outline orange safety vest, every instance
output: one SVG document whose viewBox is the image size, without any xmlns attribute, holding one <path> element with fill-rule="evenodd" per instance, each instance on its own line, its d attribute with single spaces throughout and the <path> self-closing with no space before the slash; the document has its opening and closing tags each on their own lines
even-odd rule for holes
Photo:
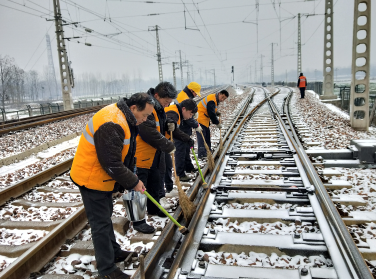
<svg viewBox="0 0 376 279">
<path fill-rule="evenodd" d="M 215 93 L 209 95 L 201 101 L 198 105 L 198 112 L 199 116 L 197 120 L 200 124 L 206 126 L 204 127 L 209 127 L 210 118 L 207 112 L 207 103 L 211 101 L 214 101 L 215 105 L 215 112 L 217 112 L 217 102 L 216 95 Z"/>
<path fill-rule="evenodd" d="M 178 95 L 175 101 L 177 101 L 177 103 L 181 103 L 183 101 L 187 99 L 189 99 L 189 98 L 186 92 L 185 91 L 181 91 Z M 175 103 L 176 105 L 176 102 Z"/>
<path fill-rule="evenodd" d="M 129 150 L 131 134 L 125 115 L 117 106 L 117 104 L 112 104 L 103 108 L 92 117 L 87 124 L 80 138 L 79 144 L 71 167 L 70 175 L 73 181 L 80 186 L 84 186 L 87 188 L 102 191 L 112 191 L 116 181 L 109 176 L 102 167 L 97 157 L 96 149 L 94 141 L 94 135 L 100 126 L 108 122 L 112 122 L 120 125 L 123 129 L 125 134 L 122 152 L 122 160 L 123 162 Z"/>
<path fill-rule="evenodd" d="M 169 111 L 173 111 L 177 113 L 179 117 L 178 119 L 177 126 L 178 127 L 180 126 L 181 120 L 180 113 L 178 108 L 176 104 L 172 105 L 169 105 L 171 106 L 164 108 L 166 114 Z M 170 139 L 170 132 L 166 131 L 165 133 L 165 137 L 168 139 Z"/>
<path fill-rule="evenodd" d="M 306 87 L 306 77 L 304 76 L 300 76 L 299 79 L 299 87 L 302 88 L 302 87 Z"/>
<path fill-rule="evenodd" d="M 139 134 L 136 138 L 136 144 L 137 144 L 135 156 L 137 159 L 136 164 L 137 168 L 139 168 L 150 169 L 153 163 L 155 155 L 157 149 L 148 144 L 143 140 L 142 139 L 140 135 Z M 160 125 L 159 118 L 158 118 L 156 110 L 154 108 L 153 113 L 156 124 L 156 128 L 160 133 Z"/>
</svg>

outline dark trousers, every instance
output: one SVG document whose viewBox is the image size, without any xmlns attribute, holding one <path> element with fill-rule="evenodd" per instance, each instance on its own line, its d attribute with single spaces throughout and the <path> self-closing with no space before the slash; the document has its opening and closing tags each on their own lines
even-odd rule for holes
<svg viewBox="0 0 376 279">
<path fill-rule="evenodd" d="M 178 176 L 181 177 L 185 176 L 185 171 L 190 171 L 195 168 L 194 167 L 191 161 L 190 156 L 190 147 L 187 142 L 185 142 L 178 140 L 174 140 L 175 146 L 176 148 L 175 155 L 176 171 Z"/>
<path fill-rule="evenodd" d="M 111 218 L 113 210 L 112 197 L 112 192 L 94 190 L 79 186 L 86 213 L 91 229 L 94 248 L 98 271 L 100 275 L 107 275 L 112 272 L 117 268 L 115 264 L 115 257 L 119 255 L 121 251 L 121 249 L 115 238 L 112 221 Z"/>
<path fill-rule="evenodd" d="M 162 174 L 158 168 L 153 168 L 148 169 L 141 168 L 137 168 L 137 173 L 138 177 L 144 184 L 149 194 L 158 202 L 159 202 L 161 195 L 162 191 L 164 191 L 162 182 L 163 182 Z M 159 209 L 153 202 L 148 199 L 147 202 L 147 208 L 148 214 L 155 215 L 158 213 Z"/>
<path fill-rule="evenodd" d="M 163 184 L 161 185 L 164 185 L 167 192 L 168 192 L 172 191 L 173 187 L 172 172 L 172 167 L 173 169 L 171 156 L 169 153 L 165 153 L 165 157 L 166 171 L 163 176 Z M 163 190 L 160 194 L 162 198 L 163 197 L 165 196 L 165 192 L 163 188 Z"/>
<path fill-rule="evenodd" d="M 204 141 L 200 133 L 198 132 L 196 132 L 197 136 L 198 146 L 198 156 L 199 158 L 208 156 L 204 145 Z M 211 144 L 210 133 L 210 129 L 207 127 L 203 125 L 200 125 L 201 129 L 202 127 L 202 132 L 206 142 L 210 150 L 211 150 Z"/>
<path fill-rule="evenodd" d="M 299 90 L 300 88 L 301 98 L 303 98 L 305 97 L 305 91 L 306 87 L 300 87 Z"/>
</svg>

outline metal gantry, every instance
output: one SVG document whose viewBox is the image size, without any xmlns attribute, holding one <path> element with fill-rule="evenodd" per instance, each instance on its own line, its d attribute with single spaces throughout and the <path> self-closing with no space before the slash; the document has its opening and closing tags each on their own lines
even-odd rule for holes
<svg viewBox="0 0 376 279">
<path fill-rule="evenodd" d="M 369 95 L 370 73 L 371 25 L 371 0 L 354 0 L 354 17 L 353 40 L 352 63 L 352 76 L 350 102 L 350 117 L 351 127 L 356 130 L 368 131 L 370 119 L 369 112 Z"/>
<path fill-rule="evenodd" d="M 323 95 L 320 96 L 321 99 L 338 99 L 334 93 L 334 80 L 333 69 L 334 71 L 333 62 L 333 0 L 325 0 L 325 6 L 324 43 L 323 75 L 324 75 L 323 91 Z M 319 93 L 321 92 L 316 92 Z"/>
<path fill-rule="evenodd" d="M 271 43 L 271 48 L 272 46 L 271 53 L 271 86 L 274 87 L 274 47 L 273 49 L 274 45 L 275 44 L 279 45 L 276 43 Z"/>
<path fill-rule="evenodd" d="M 183 91 L 184 86 L 183 71 L 182 59 L 181 54 L 181 50 L 179 50 L 180 61 L 180 65 L 181 79 L 181 87 Z"/>
<path fill-rule="evenodd" d="M 176 70 L 175 66 L 177 62 L 172 62 L 173 72 L 173 79 L 175 89 L 176 87 L 176 75 L 175 70 Z"/>
<path fill-rule="evenodd" d="M 302 72 L 302 68 L 301 53 L 301 15 L 299 12 L 298 17 L 298 44 L 297 49 L 298 47 L 297 62 L 297 77 Z"/>
<path fill-rule="evenodd" d="M 69 110 L 73 109 L 72 89 L 72 85 L 70 69 L 68 63 L 68 58 L 66 49 L 65 45 L 64 36 L 63 25 L 61 13 L 59 0 L 53 0 L 54 8 L 55 25 L 56 29 L 57 46 L 59 58 L 59 62 L 61 81 L 63 97 L 64 110 Z"/>
<path fill-rule="evenodd" d="M 159 77 L 159 81 L 162 82 L 163 80 L 163 75 L 161 57 L 160 45 L 159 41 L 159 37 L 158 30 L 161 28 L 157 25 L 154 26 L 156 27 L 153 27 L 149 28 L 149 31 L 156 31 L 156 35 L 157 49 L 157 59 L 158 63 Z"/>
</svg>

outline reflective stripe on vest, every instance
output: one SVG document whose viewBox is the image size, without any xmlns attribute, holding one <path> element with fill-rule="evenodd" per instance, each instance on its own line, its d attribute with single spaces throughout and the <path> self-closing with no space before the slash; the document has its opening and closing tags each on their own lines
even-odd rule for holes
<svg viewBox="0 0 376 279">
<path fill-rule="evenodd" d="M 92 118 L 90 118 L 89 122 L 87 124 L 88 127 L 93 136 L 92 136 L 86 131 L 86 127 L 85 130 L 84 128 L 83 135 L 87 141 L 91 144 L 95 146 L 94 137 L 94 127 Z M 130 143 L 130 139 L 124 139 L 123 144 L 124 145 L 129 145 Z M 158 124 L 159 126 L 159 123 Z"/>
<path fill-rule="evenodd" d="M 209 97 L 204 98 L 201 102 L 201 104 L 205 107 L 203 108 L 207 109 L 207 104 L 208 100 L 206 99 Z"/>
<path fill-rule="evenodd" d="M 79 185 L 90 189 L 102 191 L 112 191 L 114 188 L 115 180 L 109 175 L 106 172 L 102 167 L 97 156 L 97 148 L 101 148 L 95 146 L 94 137 L 95 132 L 103 125 L 110 122 L 114 123 L 120 126 L 124 130 L 123 147 L 121 153 L 121 161 L 124 162 L 129 150 L 131 139 L 131 132 L 129 128 L 128 123 L 124 114 L 117 106 L 117 104 L 113 104 L 103 108 L 94 115 L 88 122 L 81 136 L 71 168 L 70 175 L 73 181 Z"/>
</svg>

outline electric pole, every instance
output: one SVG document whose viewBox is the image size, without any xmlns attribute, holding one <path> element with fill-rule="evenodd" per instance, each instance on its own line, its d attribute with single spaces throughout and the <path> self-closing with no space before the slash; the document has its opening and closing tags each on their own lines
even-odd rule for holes
<svg viewBox="0 0 376 279">
<path fill-rule="evenodd" d="M 68 63 L 68 58 L 65 45 L 64 36 L 62 17 L 61 13 L 59 0 L 53 0 L 54 8 L 55 25 L 56 29 L 57 46 L 59 58 L 59 62 L 61 81 L 63 98 L 64 110 L 70 110 L 74 108 L 73 104 L 72 93 L 72 86 L 73 82 L 72 77 Z"/>
<path fill-rule="evenodd" d="M 183 72 L 183 68 L 181 54 L 181 50 L 179 50 L 180 59 L 180 63 L 181 79 L 181 88 L 183 91 L 184 87 Z"/>
<path fill-rule="evenodd" d="M 194 81 L 194 74 L 193 70 L 193 66 L 191 63 L 190 67 L 191 65 L 191 71 L 192 81 Z"/>
<path fill-rule="evenodd" d="M 257 82 L 257 59 L 255 62 L 255 75 L 254 78 L 256 84 Z"/>
<path fill-rule="evenodd" d="M 175 69 L 175 63 L 178 63 L 176 62 L 172 62 L 173 72 L 173 76 L 174 86 L 176 89 L 176 76 L 175 71 L 176 67 Z"/>
<path fill-rule="evenodd" d="M 190 82 L 190 73 L 189 62 L 187 59 L 184 63 L 187 68 L 187 84 L 191 83 Z"/>
<path fill-rule="evenodd" d="M 274 44 L 279 45 L 276 43 L 271 43 L 272 48 L 271 59 L 271 86 L 274 87 L 274 47 L 273 49 Z"/>
<path fill-rule="evenodd" d="M 162 70 L 161 55 L 159 39 L 159 33 L 158 35 L 159 26 L 157 25 L 154 27 L 149 27 L 148 31 L 156 31 L 156 35 L 157 49 L 157 57 L 159 73 L 159 81 L 162 82 L 163 80 L 163 74 Z"/>
<path fill-rule="evenodd" d="M 302 14 L 298 13 L 298 49 L 297 66 L 297 77 L 302 72 L 302 68 L 301 53 L 301 22 L 300 17 L 301 19 L 301 15 Z"/>
<path fill-rule="evenodd" d="M 50 97 L 52 100 L 52 95 L 55 95 L 56 93 L 56 99 L 58 99 L 58 88 L 56 76 L 53 61 L 52 50 L 51 48 L 50 37 L 47 33 L 46 36 L 47 51 L 48 59 L 48 80 L 50 92 Z M 54 88 L 53 93 L 55 94 L 52 94 L 51 86 L 51 82 L 53 84 Z"/>
</svg>

